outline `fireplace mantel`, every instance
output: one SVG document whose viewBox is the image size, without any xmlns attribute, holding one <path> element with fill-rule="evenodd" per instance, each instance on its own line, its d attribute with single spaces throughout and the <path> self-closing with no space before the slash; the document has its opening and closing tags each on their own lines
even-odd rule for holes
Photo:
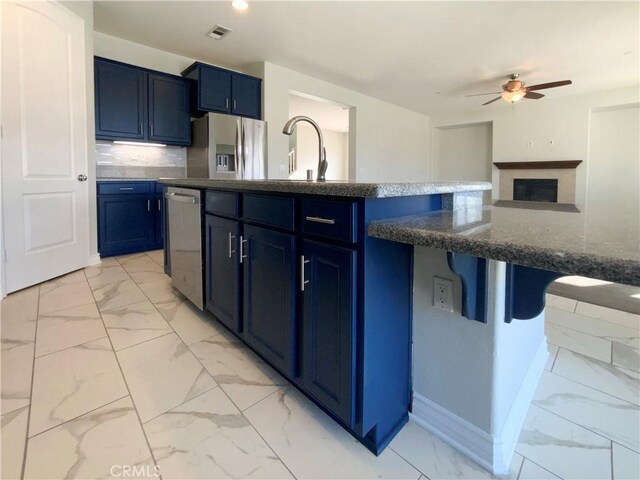
<svg viewBox="0 0 640 480">
<path fill-rule="evenodd" d="M 583 160 L 560 160 L 558 161 L 536 161 L 514 162 L 494 162 L 494 164 L 497 168 L 502 170 L 521 169 L 575 169 Z"/>
</svg>

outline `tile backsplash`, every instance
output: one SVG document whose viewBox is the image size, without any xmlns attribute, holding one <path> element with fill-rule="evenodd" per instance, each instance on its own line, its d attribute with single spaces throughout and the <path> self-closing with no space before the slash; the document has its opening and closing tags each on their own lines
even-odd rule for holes
<svg viewBox="0 0 640 480">
<path fill-rule="evenodd" d="M 97 140 L 96 145 L 96 154 L 97 174 L 98 178 L 114 177 L 121 178 L 140 178 L 175 177 L 182 178 L 186 177 L 186 147 L 169 146 L 163 147 L 126 145 L 116 144 L 112 142 Z"/>
</svg>

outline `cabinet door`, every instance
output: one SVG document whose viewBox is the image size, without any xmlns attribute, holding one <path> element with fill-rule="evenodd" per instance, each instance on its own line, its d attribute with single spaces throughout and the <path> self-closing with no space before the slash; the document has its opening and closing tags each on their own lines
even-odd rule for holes
<svg viewBox="0 0 640 480">
<path fill-rule="evenodd" d="M 231 113 L 237 115 L 259 119 L 261 118 L 261 80 L 257 78 L 249 77 L 241 75 L 232 75 L 232 93 L 233 101 L 231 107 Z"/>
<path fill-rule="evenodd" d="M 305 263 L 300 266 L 304 269 L 302 281 L 306 281 L 303 292 L 302 353 L 302 381 L 304 389 L 322 403 L 347 425 L 352 427 L 354 423 L 355 353 L 355 294 L 356 252 L 352 250 L 304 240 L 303 253 Z"/>
<path fill-rule="evenodd" d="M 243 243 L 239 250 L 247 257 L 242 258 L 244 269 L 243 278 L 243 328 L 245 341 L 254 348 L 265 358 L 289 377 L 293 375 L 293 365 L 295 298 L 295 236 L 253 226 L 244 225 Z"/>
<path fill-rule="evenodd" d="M 189 86 L 186 80 L 165 75 L 149 73 L 148 78 L 149 129 L 148 134 L 149 140 L 164 142 L 174 144 L 182 144 L 187 145 L 191 143 L 190 132 L 189 101 Z"/>
<path fill-rule="evenodd" d="M 213 111 L 225 113 L 230 113 L 231 95 L 231 76 L 230 72 L 210 67 L 200 66 L 200 75 L 198 85 L 198 109 L 205 111 Z"/>
<path fill-rule="evenodd" d="M 153 195 L 115 195 L 98 197 L 98 217 L 99 251 L 102 256 L 116 255 L 146 250 L 152 248 L 154 241 L 153 213 L 152 209 Z"/>
<path fill-rule="evenodd" d="M 205 287 L 206 297 L 206 308 L 230 329 L 237 333 L 241 332 L 240 305 L 240 281 L 237 248 L 239 241 L 239 222 L 225 219 L 211 215 L 206 215 L 205 228 L 205 249 L 206 283 Z"/>
<path fill-rule="evenodd" d="M 146 111 L 146 73 L 138 69 L 96 59 L 94 64 L 95 70 L 95 99 L 96 139 L 145 139 Z"/>
</svg>

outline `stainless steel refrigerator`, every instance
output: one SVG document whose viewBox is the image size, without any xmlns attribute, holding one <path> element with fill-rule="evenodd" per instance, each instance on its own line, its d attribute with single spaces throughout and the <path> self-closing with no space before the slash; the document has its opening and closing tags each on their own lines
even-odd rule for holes
<svg viewBox="0 0 640 480">
<path fill-rule="evenodd" d="M 228 115 L 209 113 L 203 117 L 192 121 L 192 146 L 187 149 L 187 177 L 192 178 L 235 179 L 264 179 L 267 175 L 267 122 Z"/>
</svg>

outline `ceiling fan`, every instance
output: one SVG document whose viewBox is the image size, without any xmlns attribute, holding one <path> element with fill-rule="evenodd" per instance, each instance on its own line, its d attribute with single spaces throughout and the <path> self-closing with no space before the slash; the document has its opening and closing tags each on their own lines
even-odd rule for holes
<svg viewBox="0 0 640 480">
<path fill-rule="evenodd" d="M 526 87 L 524 81 L 518 80 L 520 74 L 514 73 L 507 76 L 508 80 L 506 84 L 502 85 L 503 92 L 496 92 L 465 95 L 468 97 L 486 95 L 499 95 L 499 96 L 483 104 L 483 106 L 488 105 L 502 98 L 508 102 L 514 103 L 524 98 L 531 99 L 539 99 L 545 96 L 535 91 L 539 90 L 558 87 L 572 84 L 571 80 L 558 81 L 534 85 Z"/>
</svg>

